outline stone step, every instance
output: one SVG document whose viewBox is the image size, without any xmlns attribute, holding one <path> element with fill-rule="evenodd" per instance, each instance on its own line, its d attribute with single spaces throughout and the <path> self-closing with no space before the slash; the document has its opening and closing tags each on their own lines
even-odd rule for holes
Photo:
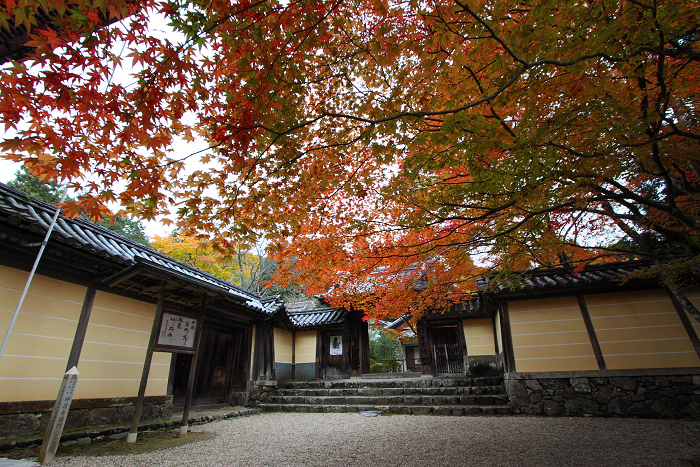
<svg viewBox="0 0 700 467">
<path fill-rule="evenodd" d="M 431 395 L 452 396 L 475 395 L 490 395 L 505 394 L 505 390 L 502 384 L 497 386 L 455 387 L 424 387 L 418 388 L 402 387 L 388 388 L 384 387 L 358 388 L 337 388 L 333 389 L 319 388 L 305 389 L 307 388 L 280 389 L 276 390 L 275 394 L 281 396 L 302 396 L 306 397 L 315 396 L 350 396 L 354 395 L 367 396 L 390 396 L 413 395 L 424 396 Z"/>
<path fill-rule="evenodd" d="M 340 396 L 280 396 L 272 394 L 265 399 L 265 403 L 276 404 L 299 404 L 322 405 L 341 405 L 345 404 L 360 405 L 479 405 L 508 405 L 508 396 L 504 394 L 494 395 L 439 396 L 424 396 L 414 395 L 392 396 L 364 396 L 360 395 Z"/>
<path fill-rule="evenodd" d="M 504 384 L 502 376 L 491 376 L 489 377 L 434 378 L 379 379 L 375 380 L 357 379 L 325 380 L 297 381 L 284 381 L 279 383 L 279 389 L 332 389 L 355 388 L 433 388 L 456 387 L 471 387 L 496 386 Z"/>
<path fill-rule="evenodd" d="M 411 406 L 403 405 L 370 405 L 342 404 L 324 405 L 302 404 L 276 404 L 260 403 L 257 407 L 269 412 L 311 412 L 315 413 L 330 412 L 349 412 L 378 411 L 387 414 L 439 415 L 461 416 L 476 415 L 506 415 L 512 413 L 509 405 L 486 405 L 482 406 L 474 405 L 462 405 L 458 406 L 444 405 L 415 405 Z"/>
</svg>

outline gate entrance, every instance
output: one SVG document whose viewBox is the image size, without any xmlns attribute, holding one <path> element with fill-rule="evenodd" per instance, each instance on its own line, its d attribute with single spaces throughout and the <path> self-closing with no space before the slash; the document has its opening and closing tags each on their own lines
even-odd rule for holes
<svg viewBox="0 0 700 467">
<path fill-rule="evenodd" d="M 246 363 L 249 357 L 248 330 L 236 328 L 225 330 L 209 327 L 203 327 L 202 332 L 193 391 L 192 406 L 198 406 L 228 403 L 232 393 L 244 391 L 247 383 L 246 372 Z M 172 380 L 173 408 L 184 408 L 188 376 L 192 355 L 175 354 L 174 370 Z"/>
<path fill-rule="evenodd" d="M 464 356 L 462 340 L 460 334 L 461 329 L 456 325 L 430 326 L 430 335 L 432 343 L 432 354 L 435 374 L 465 374 Z"/>
<path fill-rule="evenodd" d="M 349 357 L 351 352 L 350 334 L 346 331 L 338 330 L 336 331 L 323 331 L 319 333 L 321 356 L 320 360 L 319 377 L 322 379 L 347 378 L 351 376 L 350 361 Z"/>
</svg>

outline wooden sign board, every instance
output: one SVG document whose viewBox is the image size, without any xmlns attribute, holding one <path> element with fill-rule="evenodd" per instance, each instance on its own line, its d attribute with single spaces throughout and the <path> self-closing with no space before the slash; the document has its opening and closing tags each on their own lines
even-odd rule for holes
<svg viewBox="0 0 700 467">
<path fill-rule="evenodd" d="M 200 324 L 197 319 L 163 312 L 158 334 L 154 350 L 165 351 L 175 351 L 194 352 L 194 348 L 197 328 Z"/>
</svg>

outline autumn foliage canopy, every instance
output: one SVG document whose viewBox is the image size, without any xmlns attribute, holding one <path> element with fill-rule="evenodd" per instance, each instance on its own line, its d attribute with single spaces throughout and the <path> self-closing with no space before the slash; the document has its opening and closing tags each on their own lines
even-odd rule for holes
<svg viewBox="0 0 700 467">
<path fill-rule="evenodd" d="M 634 257 L 693 268 L 700 253 L 700 28 L 700 2 L 667 0 L 529 1 L 485 0 L 353 0 L 277 1 L 2 0 L 0 27 L 30 29 L 31 57 L 0 67 L 0 122 L 6 131 L 1 146 L 4 157 L 24 163 L 42 176 L 67 180 L 82 188 L 82 208 L 99 217 L 104 201 L 116 200 L 129 212 L 146 218 L 163 215 L 224 251 L 230 246 L 264 237 L 282 265 L 279 280 L 294 280 L 312 293 L 332 291 L 335 303 L 362 307 L 380 316 L 416 312 L 470 296 L 473 275 L 487 268 L 512 269 Z M 188 157 L 174 157 L 174 149 L 201 139 L 209 148 Z M 38 21 L 37 11 L 49 12 L 49 21 Z"/>
</svg>

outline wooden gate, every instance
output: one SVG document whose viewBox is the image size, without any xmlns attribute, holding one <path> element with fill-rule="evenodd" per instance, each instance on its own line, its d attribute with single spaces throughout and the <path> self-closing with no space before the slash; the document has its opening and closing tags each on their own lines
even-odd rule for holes
<svg viewBox="0 0 700 467">
<path fill-rule="evenodd" d="M 432 344 L 433 370 L 435 374 L 465 374 L 463 345 L 459 335 L 460 329 L 457 325 L 445 325 L 443 326 L 431 326 L 430 331 Z"/>
</svg>

